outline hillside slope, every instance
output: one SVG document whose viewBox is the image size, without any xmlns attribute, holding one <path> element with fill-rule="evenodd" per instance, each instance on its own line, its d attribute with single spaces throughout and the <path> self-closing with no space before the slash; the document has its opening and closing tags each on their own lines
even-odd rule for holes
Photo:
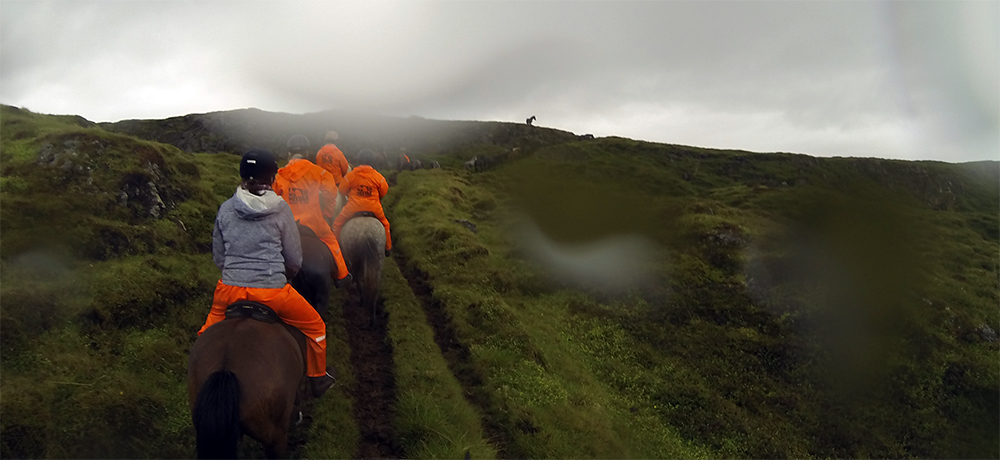
<svg viewBox="0 0 1000 460">
<path fill-rule="evenodd" d="M 543 143 L 564 142 L 577 138 L 572 133 L 514 123 L 430 120 L 417 117 L 403 118 L 372 115 L 363 115 L 329 111 L 301 115 L 267 112 L 256 109 L 243 109 L 202 114 L 194 114 L 162 120 L 129 120 L 99 124 L 106 131 L 122 133 L 175 146 L 187 152 L 226 152 L 239 154 L 253 147 L 267 148 L 278 153 L 284 151 L 286 142 L 293 134 L 304 134 L 316 148 L 323 144 L 325 133 L 332 129 L 338 131 L 340 138 L 336 143 L 350 158 L 365 147 L 386 154 L 393 160 L 404 148 L 408 154 L 420 157 L 452 150 L 464 146 L 479 144 L 495 144 L 508 148 L 518 147 L 527 148 Z"/>
<path fill-rule="evenodd" d="M 79 117 L 41 115 L 5 106 L 0 109 L 0 390 L 0 455 L 6 457 L 188 457 L 195 451 L 183 386 L 187 352 L 207 310 L 218 272 L 207 253 L 215 211 L 238 183 L 235 154 L 249 146 L 280 147 L 291 132 L 302 132 L 317 141 L 331 127 L 340 131 L 349 155 L 364 147 L 407 152 L 442 163 L 442 170 L 383 171 L 393 184 L 384 202 L 397 249 L 384 268 L 379 328 L 360 325 L 351 290 L 334 292 L 329 323 L 329 360 L 342 377 L 332 393 L 307 405 L 307 421 L 292 433 L 296 456 L 335 458 L 387 455 L 414 458 L 642 458 L 915 457 L 992 459 L 1000 455 L 1000 163 L 952 164 L 723 151 L 610 138 L 586 139 L 564 132 L 512 124 L 273 114 L 249 110 L 97 126 Z M 473 157 L 490 159 L 470 172 L 461 165 Z M 255 457 L 263 453 L 252 443 L 244 443 L 241 455 Z"/>
<path fill-rule="evenodd" d="M 998 367 L 998 163 L 963 165 L 856 159 L 821 159 L 798 155 L 715 151 L 604 138 L 542 147 L 529 157 L 485 173 L 466 175 L 424 170 L 400 175 L 392 216 L 409 276 L 429 284 L 427 304 L 439 310 L 466 351 L 452 362 L 457 374 L 474 369 L 466 388 L 505 435 L 500 452 L 508 456 L 688 458 L 697 456 L 753 458 L 808 457 L 992 457 L 998 453 L 1000 374 Z M 610 281 L 637 264 L 652 264 L 624 289 Z M 637 236 L 647 243 L 632 251 L 621 236 Z M 461 224 L 463 218 L 477 225 L 475 234 Z"/>
</svg>

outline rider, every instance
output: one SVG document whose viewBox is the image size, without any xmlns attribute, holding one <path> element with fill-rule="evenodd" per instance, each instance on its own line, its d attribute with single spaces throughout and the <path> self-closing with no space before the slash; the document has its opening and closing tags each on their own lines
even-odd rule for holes
<svg viewBox="0 0 1000 460">
<path fill-rule="evenodd" d="M 389 254 L 392 246 L 390 232 L 390 224 L 386 218 L 380 201 L 386 194 L 388 190 L 388 185 L 384 177 L 372 167 L 376 157 L 371 150 L 365 149 L 360 152 L 358 156 L 359 165 L 346 175 L 339 188 L 340 193 L 348 198 L 348 201 L 333 223 L 333 232 L 339 236 L 341 229 L 346 222 L 358 212 L 367 211 L 372 212 L 381 222 L 385 228 L 386 240 L 385 253 Z"/>
<path fill-rule="evenodd" d="M 336 199 L 337 189 L 334 176 L 308 159 L 309 140 L 299 133 L 291 137 L 287 144 L 290 157 L 288 164 L 283 168 L 279 169 L 274 184 L 274 191 L 289 204 L 297 222 L 311 229 L 329 248 L 336 266 L 333 270 L 338 286 L 350 276 L 337 239 L 325 218 L 332 217 Z"/>
<path fill-rule="evenodd" d="M 333 175 L 338 186 L 349 170 L 348 162 L 342 152 L 333 142 L 339 139 L 337 132 L 331 130 L 326 133 L 325 139 L 327 143 L 318 150 L 316 157 L 316 164 L 329 172 Z"/>
<path fill-rule="evenodd" d="M 215 291 L 211 310 L 198 335 L 225 318 L 225 311 L 230 304 L 243 300 L 259 302 L 269 306 L 285 323 L 298 329 L 309 338 L 306 352 L 307 370 L 315 397 L 321 396 L 335 381 L 331 368 L 326 367 L 326 325 L 318 313 L 287 281 L 301 268 L 302 258 L 300 238 L 291 209 L 272 189 L 278 165 L 271 151 L 254 149 L 243 155 L 240 165 L 241 184 L 233 196 L 220 206 L 215 222 L 213 237 L 213 258 L 222 275 Z"/>
</svg>

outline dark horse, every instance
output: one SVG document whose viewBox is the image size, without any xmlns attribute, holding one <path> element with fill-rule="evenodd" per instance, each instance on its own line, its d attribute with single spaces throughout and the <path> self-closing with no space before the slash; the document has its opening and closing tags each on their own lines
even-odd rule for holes
<svg viewBox="0 0 1000 460">
<path fill-rule="evenodd" d="M 288 457 L 288 433 L 294 408 L 304 393 L 299 393 L 306 375 L 305 350 L 307 338 L 296 329 L 286 325 L 269 309 L 254 302 L 238 302 L 230 306 L 226 319 L 211 326 L 198 337 L 191 349 L 188 366 L 188 397 L 197 439 L 197 454 L 199 458 L 236 458 L 239 442 L 244 433 L 261 442 L 268 458 Z"/>
<path fill-rule="evenodd" d="M 385 230 L 381 222 L 370 213 L 366 212 L 359 212 L 342 226 L 339 240 L 348 269 L 355 277 L 355 281 L 361 300 L 361 307 L 371 312 L 372 316 L 371 324 L 375 325 L 375 308 L 377 301 L 382 267 L 384 260 L 384 249 L 386 241 Z"/>
<path fill-rule="evenodd" d="M 292 286 L 325 319 L 328 308 L 331 287 L 332 265 L 333 259 L 328 246 L 318 238 L 313 230 L 301 224 L 298 225 L 300 236 L 303 258 L 301 269 L 290 282 Z"/>
</svg>

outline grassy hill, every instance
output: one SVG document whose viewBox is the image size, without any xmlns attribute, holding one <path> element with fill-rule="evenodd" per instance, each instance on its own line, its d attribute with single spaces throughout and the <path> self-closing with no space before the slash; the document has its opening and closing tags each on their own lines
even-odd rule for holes
<svg viewBox="0 0 1000 460">
<path fill-rule="evenodd" d="M 998 458 L 1000 449 L 1000 163 L 953 164 L 723 151 L 610 138 L 584 139 L 565 132 L 512 124 L 356 117 L 331 113 L 298 116 L 252 110 L 96 125 L 78 117 L 39 115 L 4 105 L 0 120 L 0 457 L 187 457 L 195 452 L 183 385 L 188 350 L 206 314 L 218 272 L 207 253 L 216 207 L 234 191 L 238 178 L 236 154 L 248 146 L 279 148 L 292 132 L 302 132 L 319 144 L 326 129 L 338 129 L 348 154 L 367 147 L 439 161 L 443 169 L 385 173 L 394 184 L 384 202 L 397 248 L 384 269 L 380 328 L 365 328 L 350 291 L 335 292 L 329 322 L 329 359 L 343 378 L 330 394 L 307 405 L 308 420 L 293 432 L 294 455 L 311 457 L 508 458 L 676 458 L 879 457 Z M 466 171 L 461 164 L 473 157 L 493 159 L 483 171 Z M 261 456 L 254 443 L 244 443 L 244 456 Z"/>
<path fill-rule="evenodd" d="M 385 153 L 393 161 L 402 149 L 418 156 L 438 154 L 464 146 L 477 145 L 530 148 L 543 144 L 572 140 L 577 137 L 571 133 L 550 129 L 535 129 L 523 124 L 487 122 L 430 120 L 417 117 L 401 118 L 330 111 L 300 115 L 266 112 L 256 109 L 238 110 L 189 115 L 161 120 L 129 120 L 99 124 L 104 129 L 172 145 L 187 152 L 224 152 L 240 154 L 251 148 L 266 148 L 276 152 L 284 151 L 286 142 L 293 134 L 304 134 L 316 149 L 324 143 L 325 132 L 332 129 L 337 131 L 341 138 L 335 143 L 350 158 L 363 148 Z"/>
</svg>

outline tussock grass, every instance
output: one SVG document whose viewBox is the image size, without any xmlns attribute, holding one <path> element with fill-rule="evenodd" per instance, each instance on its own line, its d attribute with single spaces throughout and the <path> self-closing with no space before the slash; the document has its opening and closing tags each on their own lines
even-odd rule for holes
<svg viewBox="0 0 1000 460">
<path fill-rule="evenodd" d="M 396 237 L 411 263 L 424 272 L 471 357 L 467 365 L 481 372 L 484 414 L 505 431 L 507 445 L 496 445 L 501 455 L 567 457 L 810 457 L 994 455 L 996 448 L 996 389 L 1000 383 L 994 338 L 998 300 L 996 223 L 974 204 L 996 205 L 994 165 L 950 165 L 708 151 L 610 139 L 541 148 L 534 157 L 482 174 L 435 172 L 399 175 L 392 213 Z M 586 241 L 622 232 L 643 234 L 667 251 L 654 284 L 620 295 L 566 291 L 550 283 L 537 267 L 518 258 L 512 211 L 525 215 L 559 242 Z M 451 222 L 466 218 L 477 224 L 477 235 Z M 959 416 L 954 406 L 986 408 Z M 933 188 L 951 180 L 952 188 Z"/>
<path fill-rule="evenodd" d="M 437 299 L 441 301 L 459 337 L 472 353 L 470 365 L 481 373 L 483 389 L 471 389 L 486 398 L 479 402 L 490 422 L 497 424 L 511 444 L 494 446 L 504 455 L 535 457 L 700 457 L 706 454 L 684 442 L 674 431 L 649 419 L 633 420 L 633 397 L 607 386 L 585 365 L 587 353 L 569 338 L 583 333 L 572 329 L 572 316 L 562 299 L 567 293 L 555 293 L 540 298 L 523 296 L 518 288 L 540 284 L 523 261 L 504 257 L 504 227 L 490 220 L 491 212 L 485 213 L 474 204 L 499 201 L 487 189 L 470 184 L 468 180 L 453 174 L 432 171 L 421 174 L 401 175 L 391 217 L 400 229 L 393 236 L 410 255 L 411 262 L 427 273 Z M 659 442 L 640 442 L 628 427 L 634 424 Z M 476 220 L 479 233 L 475 234 L 461 225 L 448 223 L 461 218 Z"/>
<path fill-rule="evenodd" d="M 468 451 L 472 458 L 495 458 L 495 449 L 484 439 L 480 416 L 463 396 L 464 392 L 434 340 L 434 333 L 423 310 L 394 261 L 387 260 L 383 270 L 382 295 L 386 300 L 385 307 L 390 313 L 389 334 L 395 355 L 397 394 L 395 427 L 402 447 L 409 458 L 462 458 Z"/>
<path fill-rule="evenodd" d="M 931 457 L 936 458 L 994 458 L 1000 456 L 1000 316 L 1000 193 L 1000 169 L 996 162 L 948 164 L 712 150 L 611 138 L 581 141 L 569 133 L 505 124 L 453 123 L 421 137 L 415 155 L 439 160 L 445 169 L 400 172 L 385 201 L 398 256 L 383 271 L 383 295 L 396 375 L 395 441 L 410 458 L 486 457 L 627 458 Z M 0 457 L 190 457 L 195 449 L 183 381 L 188 350 L 208 310 L 217 272 L 209 257 L 213 216 L 238 183 L 238 155 L 186 153 L 173 147 L 103 130 L 81 118 L 46 116 L 4 106 L 0 114 Z M 552 244 L 570 247 L 620 235 L 636 235 L 651 244 L 648 278 L 615 291 L 553 273 L 521 243 L 523 222 L 533 222 Z M 328 325 L 328 360 L 340 373 L 340 384 L 310 407 L 311 419 L 292 434 L 298 456 L 348 458 L 359 444 L 347 326 L 339 311 L 344 293 L 334 292 Z M 486 172 L 467 173 L 460 163 L 474 155 L 499 155 L 517 146 L 521 155 Z M 253 457 L 263 454 L 247 442 L 240 454 Z M 421 119 L 406 126 L 433 125 Z"/>
</svg>

